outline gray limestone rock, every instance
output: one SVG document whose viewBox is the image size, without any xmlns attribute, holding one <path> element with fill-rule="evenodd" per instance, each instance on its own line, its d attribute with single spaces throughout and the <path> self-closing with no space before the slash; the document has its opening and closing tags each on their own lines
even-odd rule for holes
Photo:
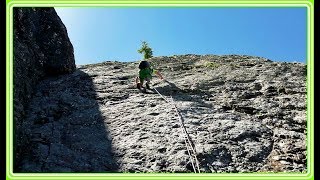
<svg viewBox="0 0 320 180">
<path fill-rule="evenodd" d="M 177 55 L 168 57 L 154 57 L 150 60 L 155 69 L 160 69 L 167 81 L 162 81 L 155 77 L 152 80 L 152 86 L 166 98 L 172 99 L 182 115 L 185 127 L 194 145 L 201 172 L 299 172 L 305 172 L 307 167 L 306 152 L 306 82 L 305 65 L 300 63 L 280 63 L 257 57 L 233 55 Z M 23 122 L 25 136 L 32 139 L 30 146 L 34 149 L 31 154 L 23 155 L 22 171 L 39 172 L 193 172 L 192 164 L 186 148 L 184 132 L 172 105 L 163 100 L 157 93 L 142 94 L 134 85 L 135 77 L 138 73 L 138 62 L 116 62 L 108 61 L 103 63 L 79 66 L 73 74 L 48 78 L 40 82 L 26 112 L 26 117 Z"/>
</svg>

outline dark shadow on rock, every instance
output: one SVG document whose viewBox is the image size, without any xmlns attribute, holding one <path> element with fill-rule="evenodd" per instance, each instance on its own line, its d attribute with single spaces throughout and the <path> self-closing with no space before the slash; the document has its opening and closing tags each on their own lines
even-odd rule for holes
<svg viewBox="0 0 320 180">
<path fill-rule="evenodd" d="M 177 86 L 176 85 L 176 84 L 167 80 L 163 81 L 168 84 L 168 85 L 161 87 L 156 87 L 157 90 L 163 95 L 167 97 L 173 96 L 171 97 L 176 101 L 188 101 L 196 103 L 198 107 L 204 107 L 211 108 L 213 107 L 212 104 L 207 103 L 200 97 L 207 94 L 199 90 L 191 91 L 193 90 L 182 89 Z"/>
<path fill-rule="evenodd" d="M 215 172 L 220 169 L 223 168 L 228 167 L 229 165 L 232 161 L 232 156 L 226 147 L 222 146 L 217 146 L 219 147 L 212 148 L 209 152 L 205 153 L 199 153 L 197 156 L 198 159 L 200 163 L 200 167 L 205 169 L 205 172 Z"/>
<path fill-rule="evenodd" d="M 22 127 L 22 134 L 26 142 L 20 148 L 22 152 L 16 162 L 14 172 L 117 172 L 119 167 L 112 151 L 112 139 L 104 122 L 104 118 L 100 110 L 98 100 L 97 102 L 96 88 L 90 76 L 81 70 L 76 70 L 73 74 L 54 77 L 50 77 L 42 81 L 35 87 L 35 91 L 31 100 L 26 110 L 26 116 L 23 120 Z"/>
</svg>

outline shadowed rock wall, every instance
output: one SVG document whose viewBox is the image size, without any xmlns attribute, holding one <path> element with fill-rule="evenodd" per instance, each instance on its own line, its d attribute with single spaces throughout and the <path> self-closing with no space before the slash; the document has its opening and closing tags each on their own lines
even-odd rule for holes
<svg viewBox="0 0 320 180">
<path fill-rule="evenodd" d="M 27 103 L 32 96 L 33 88 L 42 77 L 68 73 L 72 72 L 76 69 L 73 51 L 73 47 L 68 37 L 67 30 L 59 17 L 53 8 L 14 8 L 13 31 L 13 64 L 14 75 L 13 79 L 14 89 L 14 121 L 16 126 L 15 130 L 16 138 L 16 148 L 17 158 L 19 158 L 21 147 L 26 141 L 20 131 L 21 122 L 24 116 L 24 110 Z"/>
</svg>

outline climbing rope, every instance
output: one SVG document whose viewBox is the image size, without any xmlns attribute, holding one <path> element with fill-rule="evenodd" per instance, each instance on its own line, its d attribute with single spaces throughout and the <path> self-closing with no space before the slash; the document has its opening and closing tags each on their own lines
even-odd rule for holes
<svg viewBox="0 0 320 180">
<path fill-rule="evenodd" d="M 175 111 L 178 117 L 179 117 L 181 128 L 185 135 L 184 138 L 185 143 L 187 150 L 191 163 L 192 166 L 195 173 L 200 173 L 199 161 L 198 160 L 196 156 L 197 153 L 196 152 L 194 146 L 186 129 L 184 125 L 184 121 L 182 116 L 174 102 L 174 101 L 171 95 L 170 97 L 171 101 L 170 101 L 166 98 L 155 88 L 153 88 L 160 96 L 163 99 L 168 103 L 171 104 Z"/>
<path fill-rule="evenodd" d="M 170 101 L 169 101 L 160 93 L 159 92 L 156 88 L 152 88 L 160 95 L 160 97 L 163 99 L 168 103 L 170 103 Z"/>
</svg>

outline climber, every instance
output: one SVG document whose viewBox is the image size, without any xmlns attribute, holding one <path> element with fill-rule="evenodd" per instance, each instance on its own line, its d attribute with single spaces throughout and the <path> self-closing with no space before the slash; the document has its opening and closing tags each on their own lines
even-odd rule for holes
<svg viewBox="0 0 320 180">
<path fill-rule="evenodd" d="M 140 62 L 139 66 L 140 72 L 139 70 L 139 75 L 140 76 L 136 77 L 136 85 L 139 90 L 146 91 L 144 87 L 143 86 L 145 80 L 146 82 L 146 88 L 149 89 L 150 89 L 150 82 L 152 78 L 152 75 L 155 74 L 162 80 L 164 80 L 163 76 L 162 75 L 158 70 L 152 69 L 149 62 L 144 60 Z"/>
</svg>

